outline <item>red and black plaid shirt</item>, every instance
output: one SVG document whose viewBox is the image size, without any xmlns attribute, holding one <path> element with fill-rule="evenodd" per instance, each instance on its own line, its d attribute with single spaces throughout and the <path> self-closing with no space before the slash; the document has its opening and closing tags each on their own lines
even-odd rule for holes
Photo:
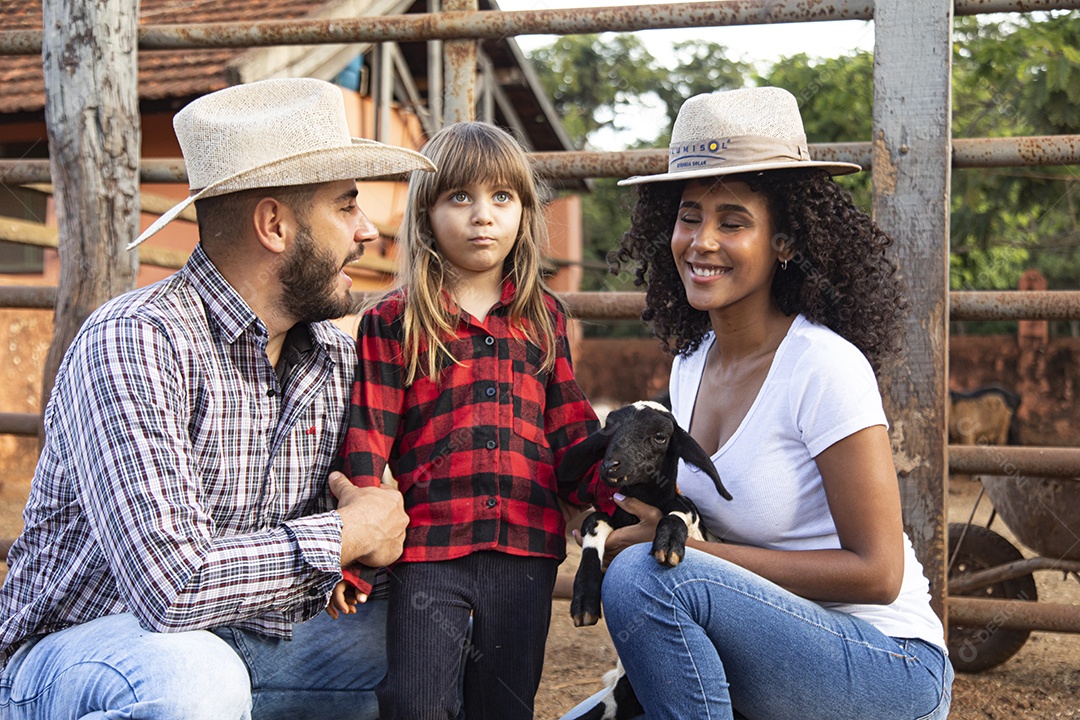
<svg viewBox="0 0 1080 720">
<path fill-rule="evenodd" d="M 565 521 L 559 506 L 554 470 L 566 450 L 598 427 L 596 417 L 573 376 L 566 333 L 566 320 L 552 296 L 546 302 L 556 322 L 557 360 L 552 373 L 541 371 L 542 353 L 539 347 L 511 331 L 508 308 L 516 290 L 512 282 L 505 281 L 501 299 L 482 322 L 462 311 L 456 336 L 447 345 L 456 362 L 443 362 L 437 384 L 423 373 L 407 389 L 404 385 L 403 326 L 404 298 L 395 293 L 362 316 L 357 344 L 358 363 L 352 391 L 349 423 L 341 454 L 343 470 L 356 486 L 378 485 L 387 462 L 401 490 L 410 520 L 402 562 L 451 560 L 481 550 L 495 550 L 517 555 L 563 558 L 565 554 Z M 562 489 L 563 500 L 583 505 L 593 502 L 596 491 L 608 511 L 614 509 L 609 490 L 600 489 L 595 477 L 587 486 Z M 426 348 L 422 343 L 420 368 L 426 367 Z"/>
</svg>

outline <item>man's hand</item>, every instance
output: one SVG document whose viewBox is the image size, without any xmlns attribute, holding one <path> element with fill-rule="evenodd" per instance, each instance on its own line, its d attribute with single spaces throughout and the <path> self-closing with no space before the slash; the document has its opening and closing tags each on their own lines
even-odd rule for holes
<svg viewBox="0 0 1080 720">
<path fill-rule="evenodd" d="M 338 512 L 342 519 L 342 537 L 341 566 L 345 567 L 356 561 L 371 567 L 386 566 L 398 559 L 402 553 L 408 519 L 403 506 L 403 497 L 397 490 L 386 486 L 360 488 L 352 485 L 342 473 L 333 472 L 328 480 L 332 492 L 338 499 Z"/>
</svg>

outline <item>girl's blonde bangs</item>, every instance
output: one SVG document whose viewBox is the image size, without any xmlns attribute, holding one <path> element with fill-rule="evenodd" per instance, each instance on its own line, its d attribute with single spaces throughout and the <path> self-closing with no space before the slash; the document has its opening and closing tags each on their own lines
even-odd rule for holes
<svg viewBox="0 0 1080 720">
<path fill-rule="evenodd" d="M 437 146 L 425 148 L 425 153 L 439 168 L 438 173 L 424 174 L 422 181 L 426 186 L 421 200 L 427 206 L 432 205 L 439 196 L 446 192 L 464 187 L 482 178 L 506 185 L 518 192 L 523 205 L 532 205 L 536 192 L 531 169 L 519 148 L 510 136 L 502 136 L 486 132 L 481 132 L 476 128 L 466 128 L 464 132 L 446 136 L 432 141 Z"/>
</svg>

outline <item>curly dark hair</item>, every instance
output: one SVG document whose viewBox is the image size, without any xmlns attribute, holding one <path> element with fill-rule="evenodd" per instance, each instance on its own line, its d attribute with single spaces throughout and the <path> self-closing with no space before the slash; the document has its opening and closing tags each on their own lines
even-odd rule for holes
<svg viewBox="0 0 1080 720">
<path fill-rule="evenodd" d="M 893 241 L 824 170 L 775 170 L 728 177 L 725 182 L 742 182 L 765 196 L 773 224 L 774 244 L 788 247 L 794 254 L 786 269 L 777 269 L 771 293 L 786 316 L 801 313 L 813 322 L 829 327 L 861 350 L 876 371 L 902 347 L 903 321 L 909 306 L 897 265 L 886 253 Z M 640 318 L 650 324 L 667 352 L 688 355 L 697 349 L 711 328 L 709 314 L 690 307 L 669 246 L 685 181 L 641 184 L 629 228 L 618 249 L 608 253 L 612 274 L 632 263 L 637 286 L 646 285 L 646 308 Z"/>
</svg>

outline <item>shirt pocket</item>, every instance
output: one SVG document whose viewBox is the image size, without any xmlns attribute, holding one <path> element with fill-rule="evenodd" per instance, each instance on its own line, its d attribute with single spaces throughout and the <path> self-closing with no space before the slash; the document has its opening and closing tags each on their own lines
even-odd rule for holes
<svg viewBox="0 0 1080 720">
<path fill-rule="evenodd" d="M 513 406 L 513 432 L 528 441 L 546 447 L 547 441 L 544 426 L 548 374 L 540 369 L 541 357 L 540 349 L 531 342 L 512 342 L 510 352 L 512 369 L 511 380 L 513 384 L 511 391 Z"/>
</svg>

